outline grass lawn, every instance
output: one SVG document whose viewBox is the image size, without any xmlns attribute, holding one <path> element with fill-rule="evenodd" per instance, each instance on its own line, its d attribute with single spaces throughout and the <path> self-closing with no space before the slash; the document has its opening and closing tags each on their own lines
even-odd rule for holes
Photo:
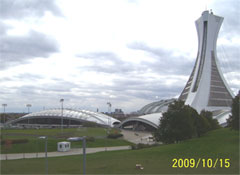
<svg viewBox="0 0 240 175">
<path fill-rule="evenodd" d="M 103 128 L 82 128 L 78 129 L 74 128 L 65 129 L 62 135 L 60 129 L 39 129 L 11 130 L 1 130 L 2 140 L 13 139 L 28 139 L 28 143 L 16 144 L 12 144 L 7 149 L 5 145 L 1 145 L 1 153 L 23 153 L 40 152 L 44 152 L 45 146 L 45 140 L 38 139 L 38 136 L 48 136 L 48 150 L 49 152 L 53 151 L 57 151 L 57 142 L 66 141 L 66 138 L 71 137 L 83 136 L 94 137 L 96 141 L 87 141 L 87 147 L 91 148 L 94 147 L 117 146 L 131 145 L 131 143 L 121 139 L 106 139 L 107 134 L 107 130 Z M 81 140 L 78 142 L 72 142 L 71 145 L 72 148 L 78 148 L 82 146 Z M 110 132 L 119 132 L 114 129 Z"/>
<path fill-rule="evenodd" d="M 207 134 L 201 138 L 197 138 L 176 144 L 163 145 L 156 147 L 137 150 L 118 151 L 110 152 L 103 152 L 87 155 L 87 173 L 90 174 L 239 174 L 239 132 L 228 130 L 230 129 L 218 129 Z M 45 160 L 43 157 L 38 159 L 31 159 L 13 160 L 1 161 L 1 174 L 45 174 L 44 166 Z M 72 156 L 49 158 L 49 173 L 54 174 L 78 174 L 82 173 L 82 156 L 76 155 L 78 156 Z M 197 159 L 202 158 L 206 159 L 210 158 L 214 160 L 218 158 L 230 159 L 230 168 L 220 168 L 220 164 L 217 164 L 216 168 L 203 168 L 201 163 L 198 168 L 172 168 L 172 158 L 193 158 Z M 138 169 L 134 166 L 138 163 L 141 164 L 145 168 L 142 170 Z"/>
</svg>

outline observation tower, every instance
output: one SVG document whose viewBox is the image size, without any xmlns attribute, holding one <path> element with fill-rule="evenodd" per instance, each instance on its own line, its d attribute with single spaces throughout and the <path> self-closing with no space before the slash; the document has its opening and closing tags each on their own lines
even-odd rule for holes
<svg viewBox="0 0 240 175">
<path fill-rule="evenodd" d="M 198 51 L 196 61 L 192 72 L 179 98 L 179 100 L 184 101 L 186 105 L 189 105 L 194 108 L 199 112 L 202 110 L 215 111 L 222 111 L 229 110 L 231 106 L 233 96 L 234 96 L 231 90 L 225 80 L 221 71 L 218 61 L 216 51 L 216 47 L 217 39 L 220 28 L 223 21 L 223 17 L 218 16 L 214 15 L 211 11 L 204 11 L 199 19 L 195 21 L 198 37 Z"/>
</svg>

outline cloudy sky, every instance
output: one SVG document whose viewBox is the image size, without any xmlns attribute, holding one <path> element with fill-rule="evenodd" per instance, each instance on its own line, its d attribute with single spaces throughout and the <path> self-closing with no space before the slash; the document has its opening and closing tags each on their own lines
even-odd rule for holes
<svg viewBox="0 0 240 175">
<path fill-rule="evenodd" d="M 107 111 L 107 102 L 112 102 L 112 108 L 122 108 L 124 112 L 130 112 L 138 110 L 145 105 L 156 100 L 178 97 L 190 75 L 197 55 L 197 34 L 194 21 L 199 18 L 205 9 L 213 9 L 214 14 L 225 17 L 219 34 L 217 52 L 222 71 L 235 95 L 240 87 L 240 65 L 239 61 L 240 33 L 240 0 L 234 0 L 95 0 L 0 0 L 0 98 L 0 104 L 7 103 L 7 112 L 27 112 L 26 104 L 32 104 L 31 112 L 44 109 L 60 107 L 59 99 L 64 98 L 64 107 L 80 109 Z"/>
</svg>

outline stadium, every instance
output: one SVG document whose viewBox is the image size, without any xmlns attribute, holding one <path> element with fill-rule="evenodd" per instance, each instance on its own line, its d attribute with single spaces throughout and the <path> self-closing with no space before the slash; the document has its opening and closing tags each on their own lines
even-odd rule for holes
<svg viewBox="0 0 240 175">
<path fill-rule="evenodd" d="M 160 119 L 162 117 L 162 113 L 154 113 L 152 114 L 144 115 L 137 117 L 132 117 L 125 120 L 119 125 L 119 128 L 124 129 L 138 131 L 155 131 L 159 125 Z"/>
</svg>

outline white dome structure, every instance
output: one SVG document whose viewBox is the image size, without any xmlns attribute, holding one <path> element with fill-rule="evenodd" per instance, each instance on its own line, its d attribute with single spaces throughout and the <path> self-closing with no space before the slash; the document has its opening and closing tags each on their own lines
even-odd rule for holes
<svg viewBox="0 0 240 175">
<path fill-rule="evenodd" d="M 45 110 L 28 114 L 17 119 L 9 122 L 8 124 L 15 124 L 19 123 L 26 124 L 48 124 L 59 125 L 61 124 L 61 120 L 63 117 L 63 125 L 80 125 L 87 122 L 93 123 L 104 126 L 108 126 L 112 127 L 115 125 L 120 124 L 120 121 L 116 119 L 101 113 L 84 110 L 63 109 L 48 109 L 50 110 Z"/>
<path fill-rule="evenodd" d="M 119 128 L 132 130 L 143 131 L 153 131 L 157 129 L 159 125 L 160 119 L 162 117 L 162 113 L 154 113 L 152 114 L 144 115 L 137 117 L 132 117 L 125 120 L 118 126 Z"/>
<path fill-rule="evenodd" d="M 148 104 L 141 108 L 138 112 L 140 115 L 150 114 L 155 113 L 166 112 L 168 108 L 168 105 L 174 102 L 177 99 L 165 99 L 167 100 L 162 100 L 155 102 L 151 102 L 153 103 Z"/>
</svg>

